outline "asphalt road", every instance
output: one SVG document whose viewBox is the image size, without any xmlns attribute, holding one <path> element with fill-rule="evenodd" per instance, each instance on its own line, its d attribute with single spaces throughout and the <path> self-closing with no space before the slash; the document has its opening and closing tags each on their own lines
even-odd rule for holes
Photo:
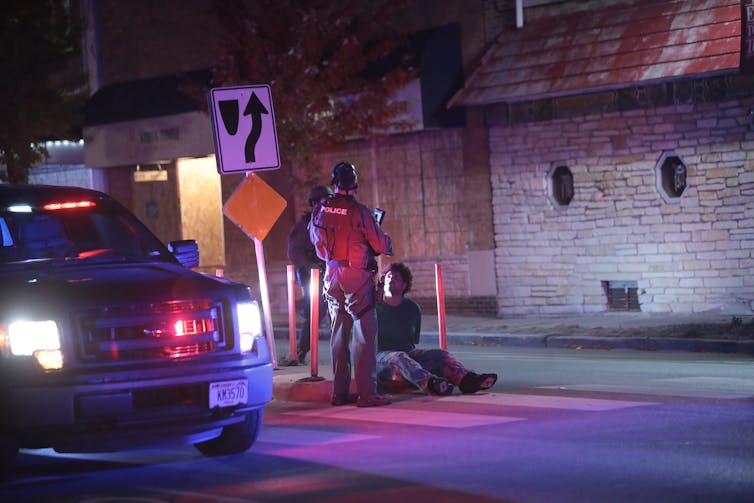
<svg viewBox="0 0 754 503">
<path fill-rule="evenodd" d="M 488 393 L 439 397 L 410 394 L 396 396 L 393 405 L 377 408 L 333 407 L 325 402 L 273 402 L 268 408 L 259 442 L 243 455 L 209 459 L 201 457 L 192 447 L 176 444 L 112 454 L 86 455 L 59 455 L 45 451 L 23 451 L 16 476 L 0 486 L 0 501 L 131 502 L 289 502 L 449 502 L 453 501 L 564 502 L 612 501 L 621 502 L 750 501 L 754 490 L 754 360 L 747 356 L 661 352 L 458 347 L 449 348 L 472 369 L 500 372 L 500 382 Z"/>
</svg>

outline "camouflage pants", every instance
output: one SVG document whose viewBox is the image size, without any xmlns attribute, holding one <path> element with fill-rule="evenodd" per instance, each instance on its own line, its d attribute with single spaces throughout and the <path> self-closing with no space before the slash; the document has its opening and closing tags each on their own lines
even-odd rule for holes
<svg viewBox="0 0 754 503">
<path fill-rule="evenodd" d="M 446 379 L 457 386 L 469 371 L 450 353 L 441 349 L 414 349 L 409 352 L 397 351 L 383 351 L 377 353 L 377 377 L 379 385 L 387 391 L 398 391 L 402 388 L 409 388 L 414 387 L 428 393 L 428 382 L 431 377 L 441 377 Z"/>
</svg>

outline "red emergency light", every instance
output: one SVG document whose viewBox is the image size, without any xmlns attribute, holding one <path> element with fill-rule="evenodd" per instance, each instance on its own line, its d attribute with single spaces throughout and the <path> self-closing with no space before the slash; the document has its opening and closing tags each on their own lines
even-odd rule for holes
<svg viewBox="0 0 754 503">
<path fill-rule="evenodd" d="M 214 324 L 212 319 L 204 319 L 198 320 L 190 319 L 188 320 L 180 320 L 175 322 L 174 327 L 174 332 L 175 336 L 181 336 L 192 335 L 214 331 Z"/>
<path fill-rule="evenodd" d="M 46 204 L 41 207 L 45 210 L 59 210 L 70 209 L 83 208 L 94 207 L 95 203 L 90 200 L 83 200 L 79 201 L 75 201 L 55 202 Z"/>
</svg>

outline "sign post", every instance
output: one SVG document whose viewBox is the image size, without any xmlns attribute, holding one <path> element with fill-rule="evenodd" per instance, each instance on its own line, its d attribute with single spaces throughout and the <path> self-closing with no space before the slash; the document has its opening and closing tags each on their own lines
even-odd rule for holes
<svg viewBox="0 0 754 503">
<path fill-rule="evenodd" d="M 246 173 L 246 177 L 223 207 L 223 213 L 254 241 L 260 288 L 260 293 L 265 320 L 266 334 L 272 358 L 273 367 L 277 368 L 276 350 L 271 317 L 268 286 L 262 241 L 287 205 L 284 199 L 253 172 L 280 168 L 280 161 L 270 86 L 266 85 L 250 85 L 234 87 L 215 88 L 210 91 L 209 110 L 212 121 L 217 167 L 220 174 Z"/>
<path fill-rule="evenodd" d="M 260 292 L 264 314 L 266 335 L 272 358 L 272 362 L 273 368 L 277 368 L 277 363 L 276 348 L 274 338 L 274 331 L 271 318 L 268 285 L 262 240 L 254 238 L 255 252 L 258 268 Z"/>
<path fill-rule="evenodd" d="M 277 361 L 271 317 L 266 269 L 262 242 L 287 205 L 286 200 L 254 173 L 249 173 L 224 205 L 223 213 L 247 235 L 254 240 L 260 287 L 260 293 L 265 319 L 268 342 L 273 359 L 273 366 L 277 369 Z"/>
</svg>

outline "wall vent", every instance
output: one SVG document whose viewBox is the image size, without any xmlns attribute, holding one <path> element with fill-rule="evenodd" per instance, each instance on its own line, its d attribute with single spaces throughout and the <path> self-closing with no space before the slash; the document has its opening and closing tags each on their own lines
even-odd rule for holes
<svg viewBox="0 0 754 503">
<path fill-rule="evenodd" d="M 640 307 L 638 299 L 638 285 L 637 281 L 630 281 L 618 280 L 616 281 L 603 281 L 602 284 L 607 296 L 607 300 L 608 310 L 613 311 L 640 311 Z"/>
</svg>

